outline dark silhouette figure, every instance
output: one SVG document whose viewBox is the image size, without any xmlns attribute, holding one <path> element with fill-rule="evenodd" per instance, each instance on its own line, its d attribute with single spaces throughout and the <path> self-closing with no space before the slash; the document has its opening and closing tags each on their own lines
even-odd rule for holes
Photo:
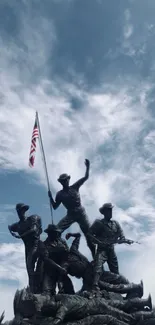
<svg viewBox="0 0 155 325">
<path fill-rule="evenodd" d="M 94 273 L 94 262 L 90 262 L 79 250 L 79 247 L 81 235 L 80 233 L 69 233 L 65 235 L 67 240 L 72 237 L 74 238 L 69 251 L 67 272 L 72 276 L 83 279 L 83 285 L 81 291 L 89 291 L 92 289 Z M 119 274 L 112 273 L 108 271 L 102 271 L 99 282 L 99 286 L 101 290 L 105 290 L 108 292 L 112 292 L 125 294 L 126 293 L 131 296 L 136 297 L 143 297 L 143 283 L 138 284 L 130 283 L 126 278 Z"/>
<path fill-rule="evenodd" d="M 13 224 L 8 226 L 8 228 L 11 234 L 16 238 L 22 239 L 24 243 L 25 247 L 25 257 L 27 272 L 28 273 L 30 289 L 33 293 L 35 285 L 34 272 L 35 264 L 37 260 L 37 253 L 38 243 L 40 239 L 40 235 L 42 232 L 42 228 L 41 219 L 40 217 L 36 215 L 32 215 L 28 217 L 25 216 L 26 211 L 29 209 L 29 206 L 24 204 L 25 203 L 18 203 L 16 206 L 16 210 L 19 218 L 19 222 Z M 18 235 L 16 234 L 14 233 L 18 233 Z"/>
<path fill-rule="evenodd" d="M 48 235 L 47 239 L 43 242 L 40 241 L 39 246 L 39 257 L 37 271 L 38 274 L 42 270 L 40 281 L 40 290 L 43 294 L 48 295 L 54 295 L 56 292 L 56 286 L 58 283 L 59 292 L 64 293 L 74 293 L 74 289 L 71 281 L 68 277 L 66 267 L 67 269 L 67 262 L 69 250 L 66 241 L 61 238 L 61 230 L 55 225 L 49 225 L 45 231 Z"/>
<path fill-rule="evenodd" d="M 89 176 L 90 163 L 88 159 L 86 159 L 85 162 L 86 167 L 86 171 L 85 176 L 80 179 L 72 185 L 70 186 L 69 184 L 70 180 L 70 176 L 66 174 L 61 174 L 58 180 L 62 186 L 63 188 L 56 195 L 55 202 L 54 200 L 50 191 L 49 190 L 49 195 L 51 202 L 52 205 L 54 209 L 57 209 L 61 203 L 62 203 L 67 210 L 67 215 L 58 223 L 58 227 L 62 230 L 62 232 L 69 228 L 73 223 L 77 222 L 79 225 L 86 238 L 89 249 L 90 248 L 93 258 L 95 254 L 95 246 L 87 236 L 88 231 L 90 226 L 88 218 L 86 214 L 85 210 L 81 204 L 81 200 L 79 190 L 82 185 L 88 180 Z"/>
<path fill-rule="evenodd" d="M 117 274 L 119 273 L 118 262 L 116 254 L 114 249 L 114 245 L 110 243 L 110 241 L 115 239 L 116 240 L 120 239 L 121 240 L 125 240 L 125 237 L 122 229 L 118 222 L 114 220 L 110 220 L 112 219 L 112 209 L 113 207 L 111 203 L 105 203 L 99 210 L 102 215 L 104 215 L 104 218 L 100 220 L 95 220 L 89 231 L 90 237 L 97 245 L 97 252 L 95 258 L 95 269 L 94 282 L 93 284 L 95 289 L 98 288 L 98 284 L 104 263 L 107 262 L 109 267 L 110 271 Z"/>
</svg>

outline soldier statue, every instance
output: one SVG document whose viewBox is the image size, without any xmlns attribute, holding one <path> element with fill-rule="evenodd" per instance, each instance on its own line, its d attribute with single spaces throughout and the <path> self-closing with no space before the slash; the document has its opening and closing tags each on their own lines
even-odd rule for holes
<svg viewBox="0 0 155 325">
<path fill-rule="evenodd" d="M 118 262 L 116 254 L 114 248 L 114 244 L 111 243 L 112 241 L 125 240 L 125 235 L 124 237 L 123 231 L 120 225 L 117 221 L 113 220 L 111 220 L 112 218 L 112 213 L 113 205 L 110 203 L 105 203 L 99 210 L 102 215 L 104 215 L 104 218 L 100 220 L 97 219 L 92 225 L 89 230 L 90 238 L 92 238 L 93 242 L 97 244 L 97 252 L 95 258 L 94 280 L 93 285 L 94 289 L 97 289 L 98 287 L 99 280 L 102 272 L 103 264 L 107 261 L 110 271 L 117 274 L 119 273 Z"/>
<path fill-rule="evenodd" d="M 93 299 L 89 299 L 83 296 L 77 294 L 73 295 L 58 294 L 58 295 L 52 297 L 51 300 L 44 304 L 41 309 L 41 313 L 44 315 L 48 314 L 54 317 L 54 325 L 57 325 L 63 322 L 72 321 L 83 319 L 90 315 L 102 315 L 114 317 L 118 320 L 118 324 L 122 324 L 122 322 L 129 324 L 137 324 L 137 321 L 143 317 L 143 319 L 148 319 L 154 317 L 154 311 L 145 311 L 143 306 L 147 306 L 151 301 L 139 299 L 135 298 L 128 301 L 121 302 L 113 300 L 107 300 L 101 297 L 98 297 Z"/>
<path fill-rule="evenodd" d="M 90 163 L 88 159 L 86 159 L 85 162 L 86 167 L 86 171 L 85 176 L 80 179 L 72 185 L 69 185 L 70 180 L 70 176 L 66 174 L 62 174 L 58 179 L 58 181 L 62 186 L 63 188 L 56 195 L 56 196 L 55 200 L 54 200 L 50 191 L 49 190 L 49 195 L 51 203 L 54 209 L 57 209 L 61 203 L 62 203 L 67 210 L 67 215 L 58 223 L 58 227 L 62 230 L 62 232 L 69 228 L 73 223 L 77 222 L 79 225 L 86 238 L 88 247 L 90 248 L 93 258 L 95 254 L 95 246 L 92 242 L 87 236 L 88 231 L 90 226 L 88 218 L 86 214 L 85 210 L 81 204 L 81 200 L 79 190 L 82 185 L 88 180 L 89 176 Z"/>
<path fill-rule="evenodd" d="M 42 230 L 41 218 L 40 217 L 36 215 L 32 215 L 28 217 L 27 218 L 25 214 L 28 209 L 29 211 L 29 206 L 24 204 L 25 203 L 19 203 L 16 205 L 16 209 L 19 219 L 19 221 L 13 224 L 8 226 L 8 228 L 12 236 L 23 240 L 25 247 L 25 258 L 27 271 L 29 279 L 29 286 L 31 291 L 34 292 L 35 288 L 35 274 L 34 272 L 35 264 L 37 260 L 37 252 L 38 244 Z"/>
<path fill-rule="evenodd" d="M 37 273 L 40 273 L 40 290 L 44 295 L 51 296 L 56 293 L 56 286 L 58 284 L 59 292 L 64 293 L 74 293 L 73 285 L 70 279 L 67 275 L 67 271 L 66 269 L 69 250 L 66 241 L 61 238 L 61 230 L 55 225 L 48 225 L 44 232 L 48 234 L 47 239 L 43 242 L 40 241 L 38 250 L 39 258 L 37 268 Z"/>
<path fill-rule="evenodd" d="M 80 239 L 81 235 L 80 233 L 67 233 L 66 238 L 67 240 L 72 237 L 74 238 L 69 251 L 68 260 L 68 265 L 67 270 L 68 274 L 77 278 L 82 278 L 83 282 L 82 288 L 79 292 L 86 291 L 90 291 L 92 288 L 93 282 L 94 266 L 94 262 L 90 262 L 79 250 Z M 130 283 L 124 276 L 106 271 L 103 270 L 99 281 L 99 285 L 100 289 L 105 290 L 108 292 L 113 292 L 118 293 L 127 294 L 127 296 L 137 297 L 141 298 L 143 295 L 143 283 L 138 284 Z"/>
<path fill-rule="evenodd" d="M 120 321 L 122 321 L 129 323 L 127 322 L 135 320 L 133 316 L 122 311 L 116 308 L 110 306 L 107 301 L 103 298 L 99 298 L 89 299 L 76 294 L 74 295 L 57 295 L 52 298 L 49 303 L 42 308 L 42 310 L 43 314 L 47 309 L 49 316 L 51 311 L 51 315 L 55 317 L 54 324 L 55 325 L 62 323 L 64 321 L 72 321 L 81 319 L 89 315 L 106 314 L 112 316 L 116 318 Z"/>
</svg>

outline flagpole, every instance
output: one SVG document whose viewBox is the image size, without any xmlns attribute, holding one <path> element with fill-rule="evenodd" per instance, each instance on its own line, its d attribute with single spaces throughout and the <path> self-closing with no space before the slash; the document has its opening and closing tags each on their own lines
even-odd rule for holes
<svg viewBox="0 0 155 325">
<path fill-rule="evenodd" d="M 47 187 L 49 192 L 50 190 L 50 186 L 48 174 L 46 161 L 44 149 L 43 144 L 41 133 L 41 131 L 39 119 L 38 113 L 36 110 L 36 118 L 38 126 L 39 136 L 39 141 L 42 155 L 44 168 L 47 182 Z M 53 211 L 51 203 L 51 200 L 50 202 L 50 209 L 51 213 L 52 223 L 53 225 Z M 50 198 L 49 199 L 50 201 Z"/>
</svg>

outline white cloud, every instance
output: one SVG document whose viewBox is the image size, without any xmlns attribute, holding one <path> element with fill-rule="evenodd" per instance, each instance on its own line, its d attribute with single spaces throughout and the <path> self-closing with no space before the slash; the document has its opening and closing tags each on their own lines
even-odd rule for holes
<svg viewBox="0 0 155 325">
<path fill-rule="evenodd" d="M 129 9 L 126 9 L 124 14 L 125 18 L 124 31 L 124 37 L 126 40 L 130 38 L 133 33 L 133 25 L 131 23 L 131 13 Z"/>
<path fill-rule="evenodd" d="M 11 319 L 13 316 L 13 301 L 14 295 L 17 289 L 22 288 L 27 285 L 27 276 L 25 266 L 24 253 L 24 249 L 23 245 L 19 244 L 1 244 L 0 247 L 0 291 L 1 293 L 0 298 L 1 312 L 5 309 L 5 313 L 6 319 Z"/>
</svg>

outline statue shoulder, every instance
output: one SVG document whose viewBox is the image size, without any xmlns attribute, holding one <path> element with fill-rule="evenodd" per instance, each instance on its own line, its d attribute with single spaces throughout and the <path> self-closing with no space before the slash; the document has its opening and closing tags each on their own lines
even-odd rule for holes
<svg viewBox="0 0 155 325">
<path fill-rule="evenodd" d="M 101 220 L 102 219 L 97 219 L 93 222 L 92 226 L 95 227 L 101 227 L 103 224 Z"/>
<path fill-rule="evenodd" d="M 27 218 L 27 219 L 33 223 L 41 223 L 41 217 L 37 215 L 32 215 Z"/>
<path fill-rule="evenodd" d="M 112 224 L 116 226 L 117 227 L 121 226 L 120 225 L 118 221 L 117 220 L 113 220 L 112 218 Z"/>
</svg>

